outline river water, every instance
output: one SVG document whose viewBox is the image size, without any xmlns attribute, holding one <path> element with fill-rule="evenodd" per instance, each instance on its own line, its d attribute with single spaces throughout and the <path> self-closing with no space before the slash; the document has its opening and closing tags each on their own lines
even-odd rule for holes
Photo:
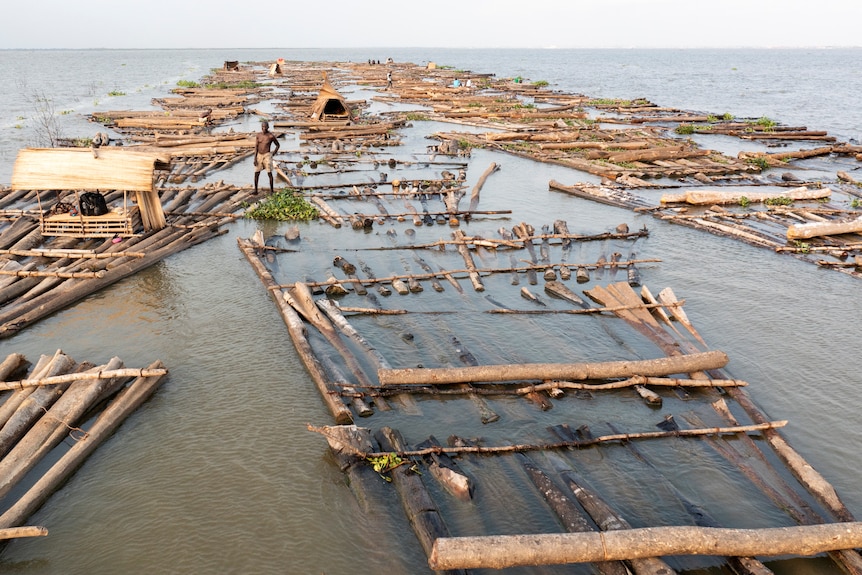
<svg viewBox="0 0 862 575">
<path fill-rule="evenodd" d="M 33 361 L 60 348 L 79 361 L 104 362 L 117 355 L 130 367 L 143 367 L 160 358 L 172 372 L 168 381 L 76 474 L 30 522 L 49 527 L 50 537 L 11 543 L 0 558 L 3 571 L 29 574 L 198 573 L 409 574 L 427 572 L 423 553 L 407 528 L 385 510 L 363 515 L 318 435 L 306 432 L 306 424 L 328 424 L 330 417 L 296 357 L 285 326 L 261 284 L 237 248 L 236 237 L 250 237 L 259 224 L 238 221 L 225 236 L 176 255 L 0 343 L 0 356 L 19 351 Z M 0 51 L 0 182 L 9 183 L 18 148 L 39 144 L 39 99 L 48 98 L 64 136 L 90 136 L 103 128 L 85 121 L 82 115 L 109 109 L 145 109 L 182 79 L 197 80 L 227 60 L 385 60 L 429 62 L 480 72 L 548 81 L 555 88 L 596 97 L 646 98 L 660 106 L 754 118 L 765 116 L 784 124 L 826 130 L 844 142 L 862 138 L 860 50 L 403 50 L 272 50 L 106 51 Z M 687 314 L 713 348 L 728 352 L 730 375 L 751 382 L 750 395 L 771 418 L 790 420 L 783 434 L 837 489 L 852 512 L 862 510 L 862 486 L 855 476 L 862 463 L 855 394 L 860 378 L 856 355 L 862 346 L 859 280 L 770 252 L 621 210 L 548 192 L 547 181 L 595 181 L 590 175 L 478 150 L 469 162 L 472 183 L 492 160 L 504 165 L 485 187 L 488 209 L 517 207 L 517 219 L 538 225 L 565 216 L 571 230 L 589 234 L 609 230 L 624 221 L 652 232 L 637 247 L 638 256 L 662 260 L 641 268 L 642 280 L 655 291 L 669 285 L 686 304 Z M 771 566 L 779 573 L 836 572 L 825 565 L 780 560 Z M 306 241 L 328 241 L 337 232 L 315 223 L 302 229 Z M 231 183 L 249 184 L 251 164 L 215 176 Z M 517 340 L 523 357 L 541 356 L 548 342 Z M 670 467 L 691 472 L 693 481 L 711 481 L 679 461 Z M 415 239 L 433 241 L 445 233 L 434 227 Z M 422 429 L 423 422 L 406 420 L 402 430 Z M 240 120 L 234 128 L 256 130 L 252 121 Z M 481 328 L 462 337 L 481 341 Z M 736 510 L 742 524 L 750 510 Z"/>
</svg>

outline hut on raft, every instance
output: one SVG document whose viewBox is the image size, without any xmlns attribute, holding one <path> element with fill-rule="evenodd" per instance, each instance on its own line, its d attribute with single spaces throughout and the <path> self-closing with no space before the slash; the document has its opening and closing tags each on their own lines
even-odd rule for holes
<svg viewBox="0 0 862 575">
<path fill-rule="evenodd" d="M 311 117 L 313 121 L 320 122 L 330 122 L 334 121 L 338 122 L 349 121 L 350 117 L 350 112 L 346 101 L 340 93 L 333 87 L 324 72 L 324 81 L 317 98 L 311 108 Z"/>
<path fill-rule="evenodd" d="M 169 156 L 127 151 L 123 149 L 107 149 L 62 148 L 58 149 L 25 149 L 20 151 L 14 167 L 12 183 L 12 190 L 32 190 L 36 192 L 39 206 L 40 232 L 46 236 L 95 237 L 127 237 L 133 235 L 138 221 L 143 231 L 156 231 L 165 227 L 166 223 L 164 212 L 154 186 L 154 173 L 157 167 L 167 167 Z M 103 192 L 122 191 L 122 205 L 108 207 Z"/>
</svg>

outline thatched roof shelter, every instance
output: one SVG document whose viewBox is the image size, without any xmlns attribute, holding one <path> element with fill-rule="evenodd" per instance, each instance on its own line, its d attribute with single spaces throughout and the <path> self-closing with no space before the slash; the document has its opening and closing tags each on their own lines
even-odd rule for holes
<svg viewBox="0 0 862 575">
<path fill-rule="evenodd" d="M 165 167 L 170 161 L 170 154 L 157 154 L 131 151 L 119 148 L 56 148 L 44 149 L 28 148 L 20 151 L 14 167 L 12 182 L 12 190 L 33 190 L 37 191 L 64 190 L 106 192 L 116 190 L 134 192 L 145 230 L 161 230 L 166 224 L 164 213 L 154 187 L 154 173 L 157 167 Z"/>
<path fill-rule="evenodd" d="M 334 89 L 324 73 L 324 82 L 320 90 L 317 98 L 312 107 L 311 119 L 315 121 L 325 122 L 330 121 L 344 121 L 350 119 L 350 112 L 345 99 Z"/>
</svg>

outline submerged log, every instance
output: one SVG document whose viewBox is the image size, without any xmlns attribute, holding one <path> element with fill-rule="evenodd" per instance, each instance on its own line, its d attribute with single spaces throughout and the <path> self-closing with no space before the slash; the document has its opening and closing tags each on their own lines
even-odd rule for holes
<svg viewBox="0 0 862 575">
<path fill-rule="evenodd" d="M 661 376 L 679 373 L 688 373 L 721 368 L 727 364 L 729 358 L 723 351 L 709 351 L 700 353 L 673 357 L 665 357 L 647 360 L 604 362 L 597 363 L 488 365 L 471 367 L 451 368 L 400 368 L 377 371 L 381 385 L 444 384 L 478 382 L 491 382 L 523 380 L 571 379 L 575 380 L 619 378 L 638 375 L 651 376 Z"/>
<path fill-rule="evenodd" d="M 696 527 L 655 527 L 594 533 L 581 533 L 443 538 L 436 540 L 429 561 L 430 569 L 475 568 L 503 568 L 522 565 L 545 565 L 602 561 L 680 555 L 775 556 L 785 555 L 810 556 L 823 552 L 862 546 L 862 522 L 853 522 L 764 529 L 743 529 Z"/>
</svg>

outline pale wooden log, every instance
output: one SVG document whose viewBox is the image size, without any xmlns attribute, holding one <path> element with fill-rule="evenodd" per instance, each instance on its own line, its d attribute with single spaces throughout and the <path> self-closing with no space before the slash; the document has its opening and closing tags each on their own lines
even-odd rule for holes
<svg viewBox="0 0 862 575">
<path fill-rule="evenodd" d="M 476 268 L 475 264 L 469 251 L 464 243 L 459 243 L 457 246 L 457 250 L 465 261 L 465 265 L 468 271 L 470 279 L 475 291 L 480 292 L 484 291 L 485 287 L 481 280 L 479 273 Z M 454 231 L 452 234 L 455 239 L 460 242 L 466 242 L 464 231 L 459 229 Z"/>
<path fill-rule="evenodd" d="M 734 191 L 728 192 L 717 190 L 689 190 L 680 194 L 666 194 L 661 197 L 661 203 L 683 202 L 694 205 L 720 204 L 739 204 L 743 196 L 751 202 L 764 202 L 770 199 L 785 197 L 795 200 L 811 200 L 831 197 L 832 190 L 828 188 L 821 188 L 810 190 L 805 186 L 778 192 L 756 192 L 750 191 L 744 192 Z"/>
<path fill-rule="evenodd" d="M 0 254 L 5 255 L 12 255 L 22 257 L 28 257 L 65 258 L 76 258 L 93 259 L 121 257 L 144 257 L 146 254 L 142 252 L 127 252 L 97 253 L 91 250 L 55 249 L 45 248 L 47 249 L 40 249 L 22 250 L 18 249 L 0 250 Z"/>
<path fill-rule="evenodd" d="M 106 273 L 102 270 L 94 272 L 58 272 L 34 270 L 23 270 L 9 271 L 0 269 L 0 275 L 7 275 L 19 277 L 49 277 L 66 279 L 75 278 L 103 278 Z"/>
<path fill-rule="evenodd" d="M 666 357 L 647 360 L 563 364 L 559 363 L 531 364 L 492 365 L 454 368 L 402 368 L 377 371 L 381 385 L 446 384 L 459 383 L 546 379 L 604 379 L 639 375 L 650 376 L 661 376 L 679 373 L 688 373 L 721 368 L 727 364 L 729 357 L 722 351 L 708 351 L 700 353 L 674 357 Z"/>
<path fill-rule="evenodd" d="M 633 150 L 614 153 L 609 156 L 608 159 L 611 163 L 645 161 L 648 162 L 652 161 L 694 157 L 705 156 L 711 154 L 710 150 L 688 149 L 682 146 L 669 146 L 661 148 L 652 148 L 645 150 Z"/>
<path fill-rule="evenodd" d="M 7 510 L 0 517 L 0 529 L 19 526 L 42 505 L 53 492 L 62 485 L 98 446 L 112 435 L 122 422 L 153 394 L 166 376 L 157 376 L 146 378 L 137 378 L 117 396 L 97 418 L 93 424 L 81 438 L 43 474 L 41 478 Z M 165 367 L 159 360 L 150 365 L 147 369 L 159 369 Z"/>
<path fill-rule="evenodd" d="M 19 527 L 0 529 L 0 540 L 6 540 L 27 537 L 38 537 L 47 536 L 48 532 L 47 528 L 40 526 L 24 526 Z"/>
<path fill-rule="evenodd" d="M 0 461 L 0 498 L 5 497 L 23 478 L 32 469 L 58 444 L 67 436 L 82 416 L 93 404 L 117 391 L 124 381 L 124 378 L 87 378 L 74 381 L 63 394 Z M 116 370 L 122 367 L 122 361 L 115 356 L 104 366 L 90 371 L 89 375 Z M 160 376 L 166 374 L 168 370 L 160 370 Z M 134 370 L 140 372 L 144 370 Z"/>
<path fill-rule="evenodd" d="M 308 199 L 313 203 L 329 218 L 329 223 L 339 229 L 343 223 L 343 218 L 322 199 L 313 195 Z"/>
<path fill-rule="evenodd" d="M 858 218 L 851 221 L 843 222 L 814 222 L 802 224 L 795 224 L 788 227 L 786 234 L 789 240 L 794 240 L 850 233 L 858 233 L 862 232 L 862 218 Z"/>
<path fill-rule="evenodd" d="M 324 402 L 338 424 L 348 424 L 353 422 L 353 417 L 349 409 L 330 386 L 320 362 L 315 356 L 306 336 L 306 328 L 297 312 L 281 297 L 271 275 L 254 252 L 254 247 L 250 241 L 238 237 L 238 245 L 272 296 L 282 316 L 298 354 L 319 391 Z"/>
<path fill-rule="evenodd" d="M 489 176 L 501 167 L 497 164 L 493 162 L 490 165 L 480 177 L 472 190 L 470 202 L 468 210 L 472 212 L 477 208 L 479 201 L 481 189 L 482 189 Z"/>
<path fill-rule="evenodd" d="M 762 529 L 739 529 L 684 526 L 680 527 L 656 527 L 611 531 L 600 533 L 581 533 L 526 535 L 498 535 L 478 537 L 441 538 L 436 540 L 428 564 L 433 570 L 459 568 L 488 568 L 501 569 L 514 566 L 563 564 L 680 555 L 773 556 L 810 556 L 829 551 L 862 547 L 862 523 L 854 522 Z"/>
</svg>

